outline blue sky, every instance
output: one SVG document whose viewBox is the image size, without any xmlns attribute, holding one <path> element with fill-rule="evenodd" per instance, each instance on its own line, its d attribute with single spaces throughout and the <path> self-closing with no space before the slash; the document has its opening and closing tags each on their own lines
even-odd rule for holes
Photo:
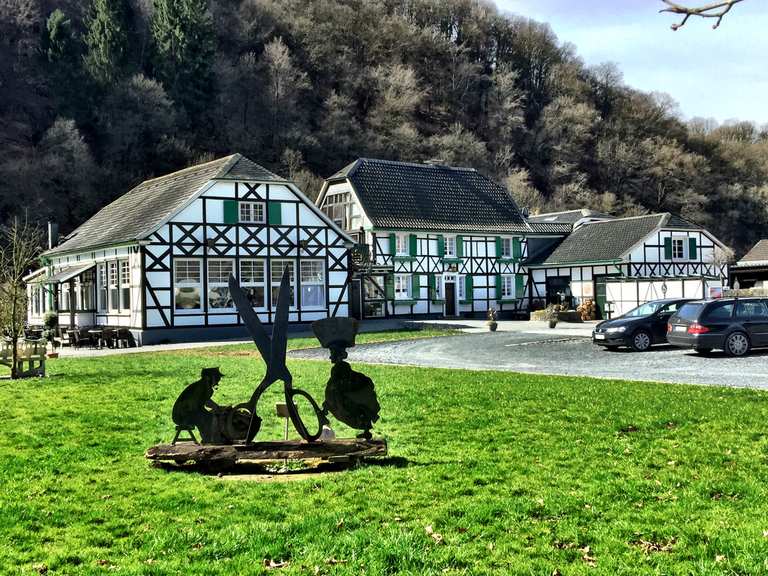
<svg viewBox="0 0 768 576">
<path fill-rule="evenodd" d="M 641 90 L 667 92 L 678 102 L 684 118 L 699 116 L 723 121 L 735 119 L 755 121 L 760 124 L 768 124 L 768 3 L 764 0 L 746 0 L 733 8 L 716 31 L 711 28 L 713 21 L 691 18 L 683 28 L 673 33 L 669 26 L 678 18 L 670 14 L 659 14 L 658 10 L 664 6 L 660 0 L 494 0 L 501 11 L 529 17 L 550 24 L 560 40 L 574 44 L 580 57 L 589 65 L 608 61 L 616 63 L 623 72 L 625 83 Z M 683 5 L 702 5 L 705 0 L 678 0 Z"/>
</svg>

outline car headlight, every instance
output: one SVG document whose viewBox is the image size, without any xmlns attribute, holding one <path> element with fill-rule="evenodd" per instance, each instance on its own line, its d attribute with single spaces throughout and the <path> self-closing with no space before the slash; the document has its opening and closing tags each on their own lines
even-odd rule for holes
<svg viewBox="0 0 768 576">
<path fill-rule="evenodd" d="M 622 326 L 618 327 L 610 327 L 605 329 L 606 334 L 607 333 L 621 333 L 626 331 L 626 327 L 625 326 Z"/>
</svg>

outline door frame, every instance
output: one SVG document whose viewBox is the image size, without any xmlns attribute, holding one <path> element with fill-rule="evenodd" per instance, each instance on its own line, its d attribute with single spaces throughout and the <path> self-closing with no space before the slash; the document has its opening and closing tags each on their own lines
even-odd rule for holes
<svg viewBox="0 0 768 576">
<path fill-rule="evenodd" d="M 459 317 L 458 284 L 458 275 L 454 273 L 444 273 L 442 278 L 443 286 L 443 294 L 446 301 L 444 306 L 443 315 L 445 317 Z M 448 308 L 447 291 L 446 285 L 450 283 L 454 285 L 453 292 L 453 301 L 454 316 L 448 316 L 447 312 Z"/>
</svg>

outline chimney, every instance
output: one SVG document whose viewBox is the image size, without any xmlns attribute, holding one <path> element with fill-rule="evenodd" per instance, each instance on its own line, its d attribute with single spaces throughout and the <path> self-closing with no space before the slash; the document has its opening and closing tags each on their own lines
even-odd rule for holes
<svg viewBox="0 0 768 576">
<path fill-rule="evenodd" d="M 59 226 L 57 222 L 48 221 L 48 248 L 51 249 L 58 245 L 59 237 Z"/>
<path fill-rule="evenodd" d="M 530 215 L 530 211 L 529 207 L 525 207 L 525 206 L 521 208 L 521 213 L 523 217 L 527 219 Z"/>
</svg>

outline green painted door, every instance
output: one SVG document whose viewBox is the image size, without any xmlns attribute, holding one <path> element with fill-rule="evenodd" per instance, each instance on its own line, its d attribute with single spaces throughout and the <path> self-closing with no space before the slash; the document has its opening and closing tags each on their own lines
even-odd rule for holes
<svg viewBox="0 0 768 576">
<path fill-rule="evenodd" d="M 594 286 L 595 302 L 597 310 L 597 319 L 607 320 L 611 314 L 610 310 L 606 311 L 606 303 L 608 302 L 607 295 L 607 289 L 606 285 L 609 280 L 617 276 L 618 275 L 603 275 L 594 277 Z"/>
</svg>

